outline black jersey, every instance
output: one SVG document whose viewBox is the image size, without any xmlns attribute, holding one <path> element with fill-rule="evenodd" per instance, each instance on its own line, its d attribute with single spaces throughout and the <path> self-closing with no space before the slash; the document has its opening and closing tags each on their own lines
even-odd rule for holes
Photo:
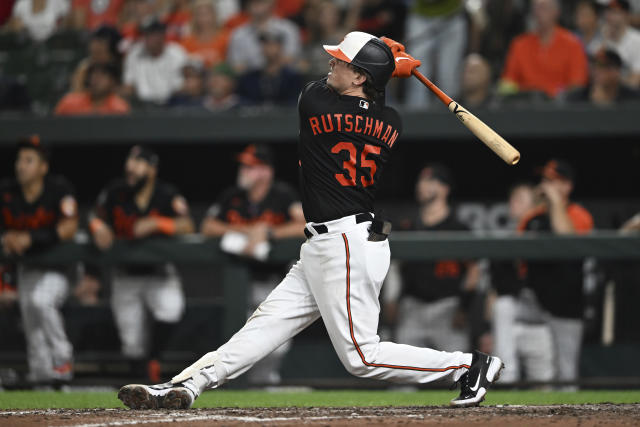
<svg viewBox="0 0 640 427">
<path fill-rule="evenodd" d="M 16 179 L 8 179 L 0 182 L 0 234 L 5 231 L 12 230 L 49 233 L 55 235 L 57 222 L 65 218 L 73 218 L 77 216 L 77 205 L 71 184 L 64 178 L 60 176 L 47 176 L 44 180 L 44 186 L 41 195 L 31 203 L 25 200 L 22 190 Z M 40 239 L 34 239 L 32 250 L 42 246 L 35 243 Z M 58 239 L 46 239 L 49 245 Z"/>
<path fill-rule="evenodd" d="M 233 187 L 222 193 L 218 200 L 207 210 L 207 216 L 212 217 L 230 224 L 252 224 L 262 222 L 266 223 L 272 226 L 276 226 L 291 220 L 290 209 L 293 204 L 299 202 L 294 190 L 287 184 L 280 182 L 274 182 L 264 199 L 258 203 L 252 203 L 249 199 L 246 191 L 238 187 Z"/>
<path fill-rule="evenodd" d="M 439 260 L 415 262 L 403 262 L 401 271 L 404 287 L 404 293 L 426 302 L 432 302 L 443 298 L 460 295 L 462 288 L 462 281 L 466 272 L 465 263 L 459 260 L 447 260 Z M 418 214 L 410 227 L 411 230 L 432 231 L 469 231 L 468 227 L 456 219 L 454 215 L 451 213 L 437 225 L 429 226 L 424 225 Z"/>
<path fill-rule="evenodd" d="M 95 212 L 97 216 L 113 228 L 116 237 L 128 239 L 133 238 L 133 228 L 136 221 L 145 216 L 169 217 L 173 218 L 188 215 L 188 207 L 186 201 L 174 186 L 160 181 L 156 181 L 153 193 L 147 207 L 141 210 L 135 202 L 135 194 L 122 178 L 115 181 L 102 191 L 98 198 Z"/>
<path fill-rule="evenodd" d="M 233 187 L 222 193 L 216 202 L 207 210 L 207 216 L 230 224 L 239 225 L 244 224 L 248 225 L 263 222 L 275 227 L 291 220 L 290 209 L 294 203 L 299 203 L 299 199 L 291 186 L 281 182 L 274 182 L 264 199 L 258 203 L 252 203 L 248 198 L 246 191 L 238 187 Z M 260 262 L 255 260 L 248 259 L 244 260 L 250 263 L 252 280 L 271 280 L 275 277 L 280 277 L 287 271 L 288 263 Z"/>
<path fill-rule="evenodd" d="M 324 80 L 309 83 L 303 90 L 298 101 L 300 135 L 299 140 L 300 180 L 303 209 L 306 220 L 312 222 L 323 222 L 362 212 L 372 212 L 375 195 L 381 175 L 401 132 L 401 120 L 399 114 L 393 109 L 360 97 L 341 95 L 329 87 Z"/>
</svg>

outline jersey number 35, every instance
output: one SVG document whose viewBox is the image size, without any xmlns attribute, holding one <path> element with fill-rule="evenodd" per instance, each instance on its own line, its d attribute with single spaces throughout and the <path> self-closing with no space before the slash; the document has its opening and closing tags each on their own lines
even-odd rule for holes
<svg viewBox="0 0 640 427">
<path fill-rule="evenodd" d="M 361 176 L 360 182 L 363 187 L 367 187 L 374 184 L 374 178 L 377 168 L 375 160 L 366 158 L 370 155 L 379 155 L 381 151 L 381 147 L 368 144 L 365 145 L 362 151 L 358 157 L 358 150 L 352 142 L 340 142 L 332 147 L 331 152 L 337 154 L 346 151 L 349 153 L 349 159 L 343 162 L 344 173 L 338 173 L 334 176 L 342 186 L 356 186 L 358 183 L 356 179 L 358 169 L 369 169 L 369 177 Z"/>
</svg>

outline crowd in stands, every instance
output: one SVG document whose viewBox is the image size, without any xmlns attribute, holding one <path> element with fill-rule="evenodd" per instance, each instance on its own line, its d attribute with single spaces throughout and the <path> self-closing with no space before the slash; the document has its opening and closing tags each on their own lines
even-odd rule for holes
<svg viewBox="0 0 640 427">
<path fill-rule="evenodd" d="M 39 85 L 65 91 L 43 109 L 58 114 L 123 114 L 133 110 L 157 107 L 217 111 L 243 107 L 295 106 L 297 94 L 306 81 L 324 77 L 328 70 L 328 58 L 321 45 L 338 43 L 348 31 L 359 30 L 404 41 L 408 52 L 422 61 L 421 71 L 434 80 L 446 93 L 471 107 L 488 107 L 536 102 L 588 102 L 599 105 L 618 104 L 639 99 L 637 91 L 640 86 L 640 0 L 430 0 L 90 0 L 5 0 L 0 8 L 0 109 L 30 109 L 28 100 Z M 41 59 L 13 55 L 6 39 L 15 36 L 31 45 L 48 44 L 61 34 L 73 34 L 82 41 L 85 58 L 74 62 L 63 83 L 36 83 L 26 70 L 29 62 L 43 63 Z M 413 108 L 427 108 L 433 98 L 415 79 L 394 84 L 388 91 L 388 101 Z"/>
</svg>

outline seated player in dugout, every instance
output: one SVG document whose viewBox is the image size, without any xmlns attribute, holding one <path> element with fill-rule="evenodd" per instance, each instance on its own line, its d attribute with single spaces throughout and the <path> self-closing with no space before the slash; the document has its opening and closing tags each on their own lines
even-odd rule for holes
<svg viewBox="0 0 640 427">
<path fill-rule="evenodd" d="M 67 267 L 38 265 L 25 260 L 23 256 L 54 247 L 58 242 L 70 240 L 74 237 L 78 224 L 77 205 L 72 187 L 65 178 L 48 174 L 50 160 L 49 151 L 36 134 L 19 141 L 15 169 L 15 178 L 7 179 L 0 183 L 0 231 L 3 254 L 16 268 L 18 298 L 26 340 L 29 372 L 26 380 L 33 384 L 47 384 L 70 381 L 73 374 L 72 346 L 65 332 L 64 321 L 60 309 L 70 292 Z"/>
<path fill-rule="evenodd" d="M 115 239 L 128 240 L 139 240 L 153 236 L 157 238 L 186 234 L 194 232 L 194 224 L 190 216 L 188 204 L 177 188 L 158 179 L 159 156 L 148 147 L 134 146 L 126 158 L 123 178 L 116 179 L 100 193 L 90 219 L 90 229 L 96 246 L 101 250 L 105 251 L 111 248 Z M 167 261 L 148 264 L 120 263 L 110 270 L 111 284 L 111 304 L 122 347 L 122 353 L 130 360 L 132 372 L 140 372 L 142 366 L 146 366 L 146 371 L 150 380 L 161 381 L 160 357 L 171 337 L 175 324 L 181 319 L 185 306 L 185 300 L 180 277 L 175 266 Z M 152 319 L 147 318 L 147 311 Z"/>
<path fill-rule="evenodd" d="M 460 394 L 450 402 L 455 406 L 477 406 L 483 401 L 490 385 L 495 382 L 504 366 L 499 358 L 482 353 L 449 352 L 382 341 L 378 334 L 380 309 L 379 294 L 390 264 L 390 246 L 387 238 L 391 230 L 391 223 L 373 215 L 376 190 L 402 129 L 401 117 L 396 110 L 385 105 L 385 88 L 391 76 L 408 78 L 420 63 L 408 54 L 400 43 L 362 32 L 351 32 L 336 46 L 323 46 L 331 57 L 327 78 L 308 83 L 300 94 L 298 105 L 299 121 L 298 167 L 307 241 L 302 244 L 299 259 L 242 328 L 217 350 L 209 352 L 166 383 L 153 385 L 129 384 L 119 389 L 118 398 L 128 407 L 134 409 L 169 408 L 190 408 L 197 397 L 206 389 L 216 388 L 246 372 L 254 365 L 321 317 L 337 356 L 347 371 L 355 376 L 407 384 L 422 384 L 437 381 L 460 385 Z"/>
<path fill-rule="evenodd" d="M 251 266 L 251 287 L 248 308 L 250 315 L 276 286 L 289 268 L 288 264 L 269 262 L 267 258 L 271 241 L 285 238 L 304 237 L 303 231 L 305 222 L 301 203 L 294 189 L 286 183 L 274 179 L 274 156 L 272 151 L 267 145 L 250 145 L 236 157 L 239 165 L 236 185 L 222 192 L 215 203 L 209 208 L 201 226 L 201 233 L 208 237 L 222 237 L 221 247 L 224 251 L 245 257 Z M 253 384 L 278 384 L 281 378 L 279 371 L 281 363 L 291 345 L 291 341 L 287 341 L 270 355 L 256 364 L 248 373 L 248 381 Z"/>
<path fill-rule="evenodd" d="M 451 260 L 435 260 L 415 262 L 393 262 L 386 280 L 383 295 L 385 306 L 385 316 L 390 323 L 395 325 L 396 337 L 399 343 L 420 346 L 428 346 L 445 351 L 466 350 L 470 347 L 470 336 L 467 318 L 475 295 L 475 291 L 480 275 L 479 267 L 475 261 Z M 469 231 L 470 229 L 456 218 L 455 211 L 450 203 L 450 194 L 453 187 L 453 178 L 448 168 L 440 164 L 429 164 L 421 170 L 416 185 L 416 198 L 418 208 L 411 218 L 407 218 L 402 228 L 407 230 L 436 232 L 455 231 Z"/>
</svg>

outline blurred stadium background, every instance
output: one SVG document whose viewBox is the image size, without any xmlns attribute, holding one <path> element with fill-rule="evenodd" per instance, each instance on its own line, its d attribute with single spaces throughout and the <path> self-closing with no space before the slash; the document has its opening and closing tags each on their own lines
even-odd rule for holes
<svg viewBox="0 0 640 427">
<path fill-rule="evenodd" d="M 68 266 L 71 292 L 61 308 L 73 350 L 73 385 L 112 385 L 149 380 L 145 357 L 134 363 L 123 354 L 112 311 L 110 266 L 120 263 L 176 263 L 186 298 L 186 310 L 157 356 L 162 380 L 224 342 L 246 319 L 256 261 L 223 253 L 219 239 L 193 235 L 118 242 L 107 254 L 92 245 L 88 218 L 102 187 L 122 174 L 124 162 L 133 144 L 149 146 L 159 157 L 159 177 L 176 186 L 187 201 L 198 231 L 208 209 L 237 179 L 237 154 L 251 144 L 270 146 L 276 179 L 297 188 L 297 94 L 304 82 L 326 75 L 328 58 L 319 45 L 339 42 L 348 31 L 360 30 L 406 42 L 407 50 L 423 62 L 423 73 L 507 138 L 523 154 L 519 166 L 505 166 L 427 93 L 402 80 L 391 83 L 386 101 L 400 110 L 405 129 L 379 191 L 379 212 L 393 220 L 392 253 L 399 266 L 399 281 L 408 280 L 402 267 L 450 259 L 473 260 L 478 272 L 471 303 L 464 307 L 465 320 L 456 326 L 472 348 L 496 351 L 495 301 L 509 294 L 517 305 L 530 284 L 525 273 L 506 280 L 493 267 L 521 260 L 581 264 L 580 289 L 564 292 L 562 278 L 548 277 L 548 287 L 559 289 L 556 305 L 578 308 L 575 319 L 584 332 L 571 335 L 580 346 L 578 376 L 563 379 L 556 374 L 541 379 L 526 371 L 510 384 L 626 388 L 640 387 L 640 321 L 635 310 L 640 299 L 640 241 L 638 237 L 640 134 L 640 5 L 639 1 L 451 0 L 288 0 L 4 0 L 0 6 L 0 170 L 4 179 L 13 176 L 17 140 L 36 133 L 51 149 L 50 170 L 72 182 L 79 207 L 80 226 L 73 240 L 24 257 L 0 257 L 3 270 L 0 315 L 0 386 L 8 389 L 48 385 L 50 381 L 29 381 L 23 318 L 11 295 L 17 283 L 15 265 Z M 593 231 L 583 236 L 557 236 L 552 232 L 516 234 L 508 202 L 513 185 L 530 182 L 536 191 L 542 169 L 553 158 L 571 166 L 574 189 L 571 198 L 593 215 Z M 280 368 L 280 380 L 260 382 L 335 388 L 383 386 L 349 377 L 335 356 L 321 321 L 296 337 Z M 404 231 L 417 216 L 416 187 L 426 164 L 445 166 L 453 216 L 469 230 L 452 233 Z M 398 339 L 399 316 L 389 315 L 405 297 L 420 300 L 421 290 L 409 295 L 396 285 L 397 294 L 382 296 L 381 334 Z M 301 238 L 273 240 L 268 261 L 280 265 L 296 259 Z M 528 31 L 545 40 L 540 50 L 523 52 L 512 42 Z M 548 332 L 554 315 L 538 303 L 542 313 L 534 325 Z M 537 357 L 520 340 L 511 344 L 521 359 Z M 464 276 L 458 274 L 455 291 L 443 293 L 455 299 Z M 249 380 L 243 378 L 229 386 L 246 388 Z M 428 272 L 421 286 L 429 287 Z M 96 279 L 87 289 L 87 277 Z M 84 292 L 73 292 L 80 283 Z"/>
</svg>

